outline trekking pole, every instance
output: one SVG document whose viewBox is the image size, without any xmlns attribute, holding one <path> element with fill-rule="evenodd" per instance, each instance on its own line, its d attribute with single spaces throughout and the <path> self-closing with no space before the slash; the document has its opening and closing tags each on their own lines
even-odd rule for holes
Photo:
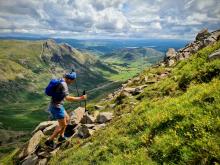
<svg viewBox="0 0 220 165">
<path fill-rule="evenodd" d="M 86 106 L 86 100 L 84 100 L 85 102 L 85 111 L 87 111 Z M 86 93 L 85 89 L 83 92 L 83 95 L 87 94 Z"/>
<path fill-rule="evenodd" d="M 86 100 L 84 100 L 85 104 L 85 113 L 86 119 L 86 123 L 87 125 L 87 120 L 88 112 L 86 108 Z M 83 95 L 87 94 L 86 93 L 85 89 L 83 92 Z"/>
</svg>

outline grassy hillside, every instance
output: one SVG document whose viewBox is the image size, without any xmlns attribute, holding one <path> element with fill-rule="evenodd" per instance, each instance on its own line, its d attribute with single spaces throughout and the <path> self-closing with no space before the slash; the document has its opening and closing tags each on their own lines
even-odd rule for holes
<svg viewBox="0 0 220 165">
<path fill-rule="evenodd" d="M 61 151 L 50 161 L 50 164 L 60 164 L 64 165 L 75 164 L 147 164 L 220 164 L 220 119 L 220 60 L 208 61 L 208 55 L 220 48 L 220 41 L 214 45 L 206 47 L 190 57 L 189 59 L 180 62 L 173 68 L 158 67 L 146 69 L 143 73 L 139 75 L 141 81 L 131 83 L 130 86 L 142 85 L 143 79 L 147 77 L 149 81 L 153 81 L 157 80 L 157 82 L 146 87 L 143 93 L 132 98 L 119 96 L 110 102 L 104 102 L 99 104 L 108 104 L 117 103 L 118 98 L 121 100 L 114 109 L 108 108 L 105 110 L 114 111 L 116 117 L 105 129 L 95 133 L 95 135 L 85 140 L 72 140 L 72 148 Z M 166 77 L 159 76 L 171 69 L 170 74 Z"/>
</svg>

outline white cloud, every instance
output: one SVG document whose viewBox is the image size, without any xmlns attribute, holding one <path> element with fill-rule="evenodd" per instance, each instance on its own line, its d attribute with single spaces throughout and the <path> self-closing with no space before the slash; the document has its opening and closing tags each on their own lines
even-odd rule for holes
<svg viewBox="0 0 220 165">
<path fill-rule="evenodd" d="M 159 23 L 161 22 L 152 22 L 150 25 L 150 26 L 152 29 L 161 30 L 162 28 L 161 24 Z"/>
<path fill-rule="evenodd" d="M 41 34 L 51 36 L 61 36 L 66 37 L 72 36 L 77 37 L 84 36 L 97 37 L 95 36 L 113 37 L 122 37 L 126 36 L 133 37 L 143 37 L 147 38 L 152 37 L 161 37 L 172 36 L 175 38 L 180 38 L 194 35 L 195 31 L 205 27 L 212 29 L 220 28 L 220 5 L 219 0 L 185 0 L 181 1 L 171 0 L 156 0 L 154 1 L 148 0 L 69 0 L 15 0 L 0 1 L 0 34 L 10 33 L 12 32 L 30 34 Z"/>
</svg>

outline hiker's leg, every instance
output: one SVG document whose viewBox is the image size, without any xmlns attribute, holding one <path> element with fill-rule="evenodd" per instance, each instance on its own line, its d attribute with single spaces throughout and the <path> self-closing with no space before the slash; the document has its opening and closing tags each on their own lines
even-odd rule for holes
<svg viewBox="0 0 220 165">
<path fill-rule="evenodd" d="M 60 132 L 61 131 L 61 127 L 58 125 L 57 125 L 53 133 L 50 137 L 49 140 L 54 140 Z"/>
<path fill-rule="evenodd" d="M 63 137 L 64 137 L 64 133 L 67 125 L 66 118 L 63 119 L 63 120 L 59 122 L 59 124 L 61 128 L 60 132 L 58 133 Z"/>
<path fill-rule="evenodd" d="M 65 115 L 66 123 L 69 124 L 70 120 L 70 118 L 67 112 L 65 110 Z"/>
<path fill-rule="evenodd" d="M 50 140 L 54 140 L 54 138 L 56 138 L 58 134 L 63 134 L 63 129 L 64 131 L 67 124 L 66 123 L 65 114 L 65 110 L 63 106 L 62 105 L 58 107 L 53 106 L 51 110 L 52 113 L 54 118 L 57 119 L 59 124 L 56 127 L 53 133 L 49 139 Z"/>
</svg>

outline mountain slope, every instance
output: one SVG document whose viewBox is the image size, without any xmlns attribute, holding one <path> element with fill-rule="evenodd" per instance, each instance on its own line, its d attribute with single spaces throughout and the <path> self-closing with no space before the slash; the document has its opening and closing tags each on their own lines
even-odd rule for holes
<svg viewBox="0 0 220 165">
<path fill-rule="evenodd" d="M 127 82 L 124 87 L 135 87 L 143 85 L 147 85 L 141 94 L 133 96 L 126 96 L 124 88 L 114 97 L 109 100 L 100 102 L 99 104 L 105 106 L 105 111 L 113 111 L 116 117 L 105 129 L 96 133 L 90 138 L 83 140 L 72 140 L 73 147 L 59 152 L 50 162 L 50 164 L 151 164 L 217 164 L 220 162 L 219 135 L 220 124 L 219 119 L 220 115 L 219 111 L 220 105 L 220 59 L 213 60 L 209 60 L 208 56 L 220 48 L 220 40 L 218 42 L 202 49 L 190 56 L 187 60 L 179 61 L 174 68 L 162 66 L 147 69 L 136 78 Z M 114 104 L 114 108 L 112 108 L 111 104 Z"/>
<path fill-rule="evenodd" d="M 7 143 L 13 145 L 17 138 L 16 134 L 21 134 L 16 131 L 23 131 L 23 134 L 27 134 L 41 121 L 47 119 L 47 115 L 44 110 L 46 110 L 49 102 L 49 97 L 46 97 L 44 93 L 44 89 L 51 78 L 58 77 L 56 78 L 62 77 L 64 73 L 74 68 L 78 74 L 78 81 L 77 81 L 80 93 L 84 89 L 94 89 L 103 84 L 104 83 L 110 83 L 111 81 L 104 77 L 100 71 L 104 71 L 110 74 L 117 74 L 117 72 L 91 55 L 82 53 L 71 47 L 69 45 L 63 44 L 58 45 L 53 40 L 41 41 L 28 41 L 6 40 L 0 40 L 0 87 L 1 85 L 0 94 L 0 101 L 1 105 L 0 108 L 1 132 L 6 131 L 0 138 L 0 141 L 2 152 L 4 152 L 3 148 L 8 149 Z M 95 99 L 97 95 L 98 90 L 94 90 L 89 100 Z M 119 83 L 116 83 L 106 89 L 107 91 L 117 87 Z M 78 105 L 77 103 L 65 105 L 68 109 Z M 70 90 L 75 96 L 76 94 L 75 86 L 71 86 Z"/>
</svg>

